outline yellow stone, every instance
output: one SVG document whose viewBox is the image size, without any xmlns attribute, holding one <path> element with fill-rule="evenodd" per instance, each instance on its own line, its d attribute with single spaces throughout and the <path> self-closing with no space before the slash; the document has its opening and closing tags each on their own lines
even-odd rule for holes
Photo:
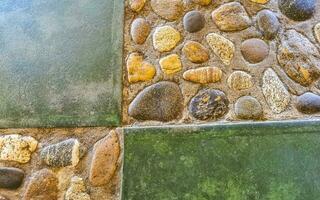
<svg viewBox="0 0 320 200">
<path fill-rule="evenodd" d="M 160 52 L 166 52 L 170 51 L 175 48 L 178 43 L 179 43 L 181 39 L 181 35 L 180 34 L 177 30 L 170 26 L 161 26 L 163 27 L 158 27 L 155 31 L 153 35 L 153 42 L 154 48 Z"/>
<path fill-rule="evenodd" d="M 220 58 L 225 65 L 230 65 L 232 60 L 234 56 L 235 48 L 234 44 L 229 40 L 222 36 L 218 34 L 214 33 L 211 33 L 207 35 L 206 39 L 209 45 L 217 56 Z"/>
<path fill-rule="evenodd" d="M 193 0 L 193 2 L 203 6 L 209 5 L 212 1 L 213 0 Z"/>
<path fill-rule="evenodd" d="M 193 41 L 188 41 L 184 46 L 182 50 L 182 51 L 187 58 L 189 60 L 194 63 L 202 63 L 208 61 L 210 56 L 208 51 L 204 46 L 197 42 Z"/>
<path fill-rule="evenodd" d="M 315 26 L 314 30 L 315 36 L 318 42 L 320 43 L 320 23 L 319 23 Z"/>
<path fill-rule="evenodd" d="M 261 4 L 265 4 L 269 2 L 271 0 L 249 0 L 252 2 Z"/>
<path fill-rule="evenodd" d="M 133 11 L 138 12 L 142 10 L 146 2 L 146 0 L 131 0 L 129 1 L 130 7 Z"/>
<path fill-rule="evenodd" d="M 144 62 L 143 56 L 138 53 L 131 53 L 128 58 L 127 60 L 127 64 L 128 80 L 131 83 L 136 83 L 136 82 L 152 80 L 156 73 L 156 71 L 155 67 L 151 64 L 145 61 Z"/>
<path fill-rule="evenodd" d="M 180 58 L 177 54 L 172 54 L 160 59 L 159 63 L 162 70 L 165 74 L 170 75 L 178 72 L 181 71 L 182 67 L 182 64 Z"/>
<path fill-rule="evenodd" d="M 188 70 L 183 74 L 183 78 L 188 81 L 204 84 L 213 83 L 221 81 L 222 75 L 223 74 L 221 69 L 217 67 L 203 67 L 201 68 Z"/>
</svg>

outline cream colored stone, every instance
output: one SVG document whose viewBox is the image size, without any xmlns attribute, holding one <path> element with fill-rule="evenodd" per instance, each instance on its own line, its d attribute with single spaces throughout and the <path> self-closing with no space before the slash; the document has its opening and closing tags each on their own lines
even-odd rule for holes
<svg viewBox="0 0 320 200">
<path fill-rule="evenodd" d="M 265 4 L 269 2 L 271 0 L 250 0 L 251 2 L 261 4 Z"/>
<path fill-rule="evenodd" d="M 86 192 L 86 188 L 82 178 L 76 176 L 71 179 L 71 181 L 70 186 L 66 192 L 65 196 L 65 200 L 89 200 L 91 199 L 89 194 Z"/>
<path fill-rule="evenodd" d="M 130 7 L 133 11 L 138 12 L 142 10 L 146 2 L 146 0 L 130 0 L 129 3 Z"/>
<path fill-rule="evenodd" d="M 232 60 L 234 56 L 235 48 L 234 44 L 229 40 L 222 36 L 218 34 L 214 33 L 211 33 L 206 36 L 206 39 L 209 45 L 212 49 L 215 54 L 220 58 L 225 65 L 230 65 Z"/>
<path fill-rule="evenodd" d="M 190 81 L 197 83 L 205 84 L 219 82 L 221 79 L 223 74 L 221 69 L 216 67 L 201 67 L 203 68 L 193 69 L 189 70 L 184 73 L 183 76 L 184 79 Z"/>
<path fill-rule="evenodd" d="M 213 1 L 211 0 L 193 0 L 194 3 L 204 6 L 208 5 Z"/>
<path fill-rule="evenodd" d="M 229 77 L 227 81 L 229 88 L 233 89 L 234 90 L 242 90 L 251 88 L 253 85 L 252 76 L 249 74 L 243 71 L 234 71 Z"/>
<path fill-rule="evenodd" d="M 177 30 L 170 26 L 161 26 L 163 27 L 158 27 L 155 31 L 153 35 L 153 44 L 155 49 L 161 52 L 167 52 L 172 50 L 173 49 L 174 49 L 181 39 L 181 35 L 180 34 Z"/>
<path fill-rule="evenodd" d="M 136 83 L 136 82 L 152 80 L 156 73 L 156 71 L 155 67 L 151 64 L 143 60 L 143 56 L 141 54 L 137 53 L 131 53 L 128 58 L 127 61 L 127 65 L 128 81 L 131 83 Z"/>
<path fill-rule="evenodd" d="M 318 42 L 320 43 L 320 23 L 319 23 L 315 25 L 314 30 L 315 36 Z"/>
<path fill-rule="evenodd" d="M 21 163 L 25 163 L 29 162 L 32 153 L 36 150 L 38 143 L 33 137 L 17 135 L 5 135 L 0 137 L 0 160 L 11 161 L 15 161 Z"/>
<path fill-rule="evenodd" d="M 174 74 L 182 70 L 182 64 L 180 58 L 177 54 L 172 54 L 160 59 L 159 63 L 162 70 L 165 74 L 169 75 Z"/>
</svg>

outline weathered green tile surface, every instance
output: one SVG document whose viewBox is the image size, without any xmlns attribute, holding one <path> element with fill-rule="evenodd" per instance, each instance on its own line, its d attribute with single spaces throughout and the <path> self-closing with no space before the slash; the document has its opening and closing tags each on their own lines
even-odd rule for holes
<svg viewBox="0 0 320 200">
<path fill-rule="evenodd" d="M 125 129 L 125 155 L 122 200 L 256 200 L 312 200 L 319 199 L 320 191 L 320 121 L 306 122 L 286 122 L 268 123 L 201 126 L 134 128 Z"/>
<path fill-rule="evenodd" d="M 50 0 L 1 0 L 0 5 L 0 127 L 69 126 L 87 126 L 118 125 L 120 120 L 122 47 L 123 19 L 124 6 L 123 0 L 64 0 L 60 1 Z"/>
</svg>

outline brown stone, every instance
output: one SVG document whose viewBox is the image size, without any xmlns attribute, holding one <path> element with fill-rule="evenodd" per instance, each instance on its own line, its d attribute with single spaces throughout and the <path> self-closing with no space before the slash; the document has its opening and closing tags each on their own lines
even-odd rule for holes
<svg viewBox="0 0 320 200">
<path fill-rule="evenodd" d="M 182 70 L 182 64 L 180 58 L 177 54 L 172 54 L 167 56 L 166 56 L 160 59 L 159 63 L 162 70 L 165 74 L 169 75 L 174 74 Z"/>
<path fill-rule="evenodd" d="M 257 119 L 261 119 L 263 115 L 263 111 L 262 107 L 260 103 L 256 98 L 249 96 L 243 96 L 238 99 L 235 104 L 235 114 L 237 118 L 242 119 L 252 119 L 256 120 Z"/>
<path fill-rule="evenodd" d="M 227 81 L 229 88 L 233 89 L 234 90 L 243 90 L 251 88 L 253 85 L 252 76 L 249 74 L 243 71 L 234 71 L 229 77 Z"/>
<path fill-rule="evenodd" d="M 136 44 L 143 44 L 146 40 L 150 33 L 151 28 L 149 23 L 143 18 L 138 18 L 134 20 L 131 25 L 131 29 L 130 31 L 132 39 Z"/>
<path fill-rule="evenodd" d="M 76 177 L 72 177 L 70 184 L 70 185 L 67 191 L 66 190 L 65 199 L 63 200 L 89 200 L 91 199 L 89 194 L 86 191 L 86 187 L 84 182 L 82 178 L 75 176 Z"/>
<path fill-rule="evenodd" d="M 169 21 L 173 21 L 177 19 L 182 15 L 183 11 L 183 1 L 181 0 L 151 0 L 151 6 L 155 13 L 159 15 L 161 17 Z"/>
<path fill-rule="evenodd" d="M 146 0 L 130 0 L 129 3 L 130 7 L 133 11 L 138 12 L 142 10 L 145 4 Z"/>
<path fill-rule="evenodd" d="M 210 4 L 211 4 L 212 0 L 193 0 L 194 3 L 204 6 L 206 6 Z"/>
<path fill-rule="evenodd" d="M 189 70 L 184 73 L 183 76 L 184 79 L 190 81 L 197 83 L 205 84 L 218 82 L 221 80 L 222 76 L 222 71 L 220 68 L 214 67 L 201 67 L 203 68 L 193 69 Z"/>
<path fill-rule="evenodd" d="M 127 65 L 128 81 L 131 83 L 136 83 L 136 82 L 152 80 L 156 73 L 156 70 L 154 66 L 147 62 L 143 60 L 143 56 L 138 53 L 131 53 L 128 58 L 127 61 Z"/>
<path fill-rule="evenodd" d="M 254 38 L 244 41 L 241 45 L 241 50 L 242 54 L 246 61 L 253 64 L 261 62 L 269 55 L 269 47 L 263 40 L 255 38 Z"/>
<path fill-rule="evenodd" d="M 187 59 L 194 63 L 201 63 L 205 62 L 209 60 L 209 55 L 208 48 L 207 50 L 204 46 L 197 42 L 193 41 L 187 41 L 184 46 L 182 50 L 183 54 L 187 57 Z"/>
<path fill-rule="evenodd" d="M 101 186 L 109 183 L 112 178 L 114 175 L 118 166 L 118 161 L 120 153 L 121 150 L 117 133 L 115 131 L 111 131 L 108 136 L 107 136 L 99 141 L 94 145 L 93 151 L 93 155 L 91 163 L 90 173 L 89 178 L 90 181 L 93 186 Z"/>
</svg>

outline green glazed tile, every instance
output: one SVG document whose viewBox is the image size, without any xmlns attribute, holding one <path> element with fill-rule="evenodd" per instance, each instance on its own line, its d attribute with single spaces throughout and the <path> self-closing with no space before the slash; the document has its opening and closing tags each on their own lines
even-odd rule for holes
<svg viewBox="0 0 320 200">
<path fill-rule="evenodd" d="M 50 0 L 1 0 L 0 5 L 0 127 L 29 127 L 78 126 L 115 126 L 120 123 L 121 97 L 121 80 L 123 20 L 124 6 L 123 0 L 64 0 L 60 1 Z"/>
<path fill-rule="evenodd" d="M 122 200 L 263 200 L 312 200 L 319 199 L 320 191 L 320 121 L 290 121 L 286 122 L 253 123 L 217 125 L 183 126 L 138 128 L 129 128 L 124 130 L 125 137 Z"/>
</svg>

